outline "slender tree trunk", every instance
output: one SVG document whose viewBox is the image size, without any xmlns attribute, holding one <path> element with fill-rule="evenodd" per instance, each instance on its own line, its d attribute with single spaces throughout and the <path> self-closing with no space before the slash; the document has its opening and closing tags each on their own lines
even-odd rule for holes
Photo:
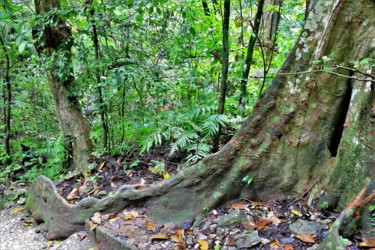
<svg viewBox="0 0 375 250">
<path fill-rule="evenodd" d="M 76 171 L 86 172 L 88 166 L 87 162 L 91 155 L 92 149 L 92 144 L 89 134 L 89 127 L 79 106 L 79 100 L 73 91 L 75 82 L 73 71 L 71 64 L 71 48 L 73 44 L 73 39 L 70 27 L 66 25 L 65 21 L 57 16 L 53 16 L 54 22 L 58 25 L 43 24 L 33 30 L 35 37 L 42 31 L 42 37 L 35 45 L 39 53 L 44 52 L 51 61 L 51 67 L 48 74 L 49 84 L 53 97 L 55 103 L 61 131 L 65 139 L 68 160 L 65 164 L 73 165 Z M 46 13 L 55 8 L 60 10 L 60 4 L 59 0 L 35 0 L 35 4 L 36 14 Z M 38 30 L 40 26 L 45 28 L 42 30 Z"/>
<path fill-rule="evenodd" d="M 8 163 L 12 162 L 11 161 L 10 145 L 11 129 L 11 112 L 12 92 L 10 78 L 10 59 L 9 52 L 6 48 L 5 44 L 2 38 L 0 36 L 0 42 L 4 53 L 6 58 L 5 75 L 5 84 L 6 84 L 4 92 L 4 101 L 5 105 L 4 110 L 5 136 L 4 142 L 5 146 L 5 152 L 8 157 Z"/>
<path fill-rule="evenodd" d="M 277 6 L 278 10 L 278 11 L 271 10 L 263 14 L 262 21 L 262 28 L 260 28 L 264 30 L 263 42 L 264 40 L 264 46 L 267 47 L 266 54 L 268 55 L 272 53 L 275 49 L 276 45 L 276 37 L 278 29 L 281 16 L 281 8 L 283 0 L 268 0 L 264 3 L 266 7 L 270 5 Z"/>
<path fill-rule="evenodd" d="M 228 78 L 229 56 L 229 32 L 230 10 L 230 0 L 224 0 L 224 13 L 222 25 L 223 39 L 222 38 L 223 43 L 222 56 L 222 73 L 220 87 L 220 92 L 218 110 L 218 114 L 224 114 L 225 107 L 225 103 L 226 95 L 228 87 Z M 221 126 L 219 126 L 219 130 L 217 134 L 214 139 L 213 153 L 219 149 L 220 138 L 221 134 Z"/>
<path fill-rule="evenodd" d="M 248 79 L 252 62 L 255 45 L 256 41 L 257 41 L 257 37 L 259 34 L 259 29 L 263 12 L 263 8 L 264 2 L 266 0 L 259 0 L 258 5 L 258 7 L 254 22 L 253 30 L 251 36 L 249 40 L 246 58 L 245 61 L 245 65 L 244 69 L 242 73 L 240 89 L 241 93 L 240 92 L 239 103 L 239 109 L 243 111 L 246 103 L 245 98 L 246 100 L 247 91 L 246 91 Z"/>
<path fill-rule="evenodd" d="M 95 53 L 96 69 L 96 82 L 97 86 L 96 88 L 98 92 L 98 103 L 100 116 L 102 124 L 103 134 L 103 149 L 110 153 L 110 149 L 108 141 L 109 133 L 108 122 L 106 105 L 104 102 L 103 96 L 103 92 L 102 88 L 100 84 L 101 78 L 100 59 L 100 52 L 98 36 L 94 18 L 95 18 L 95 14 L 94 7 L 90 5 L 90 9 L 91 23 L 93 31 L 92 38 L 94 46 Z"/>
</svg>

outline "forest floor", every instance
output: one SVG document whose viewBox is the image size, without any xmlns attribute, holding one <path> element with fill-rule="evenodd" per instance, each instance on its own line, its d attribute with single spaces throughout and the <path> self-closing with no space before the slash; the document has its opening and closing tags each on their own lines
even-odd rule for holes
<svg viewBox="0 0 375 250">
<path fill-rule="evenodd" d="M 216 250 L 253 249 L 282 249 L 286 250 L 301 249 L 314 249 L 327 235 L 330 226 L 338 215 L 322 210 L 304 196 L 266 202 L 253 201 L 242 199 L 229 202 L 218 209 L 206 212 L 205 216 L 194 221 L 187 221 L 181 225 L 156 223 L 147 217 L 147 212 L 141 208 L 125 210 L 121 213 L 111 214 L 104 214 L 96 213 L 90 220 L 89 226 L 93 231 L 100 227 L 105 229 L 111 233 L 117 241 L 132 245 L 138 249 L 156 250 L 169 249 L 212 249 Z M 137 157 L 124 158 L 122 157 L 92 158 L 93 169 L 85 176 L 76 176 L 59 183 L 57 188 L 61 196 L 71 203 L 75 203 L 87 197 L 92 196 L 100 199 L 116 191 L 123 184 L 150 184 L 168 178 L 185 166 L 181 163 L 186 155 L 182 154 L 170 157 L 167 149 L 161 147 Z M 4 210 L 0 210 L 0 249 L 78 249 L 100 249 L 100 244 L 95 244 L 91 236 L 84 232 L 77 233 L 64 241 L 46 241 L 43 225 L 37 225 L 23 208 L 23 199 L 21 195 L 18 201 L 9 202 Z M 358 235 L 349 239 L 344 239 L 349 249 L 360 249 L 361 239 Z"/>
</svg>

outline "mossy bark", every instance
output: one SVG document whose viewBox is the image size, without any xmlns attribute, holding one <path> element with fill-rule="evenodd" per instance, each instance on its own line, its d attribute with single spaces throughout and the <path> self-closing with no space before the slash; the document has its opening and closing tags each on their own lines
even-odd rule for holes
<svg viewBox="0 0 375 250">
<path fill-rule="evenodd" d="M 52 24 L 41 24 L 34 28 L 33 33 L 37 41 L 35 45 L 39 53 L 45 53 L 51 64 L 48 76 L 49 84 L 54 100 L 61 130 L 65 140 L 67 160 L 66 165 L 71 166 L 72 164 L 77 172 L 85 172 L 88 166 L 87 162 L 92 151 L 92 145 L 89 134 L 89 126 L 85 120 L 82 111 L 79 106 L 79 101 L 74 89 L 76 83 L 71 63 L 71 48 L 74 40 L 70 28 L 63 19 L 57 15 L 51 14 L 50 11 L 60 9 L 60 0 L 35 0 L 35 6 L 36 14 L 40 14 L 49 15 Z M 43 26 L 43 30 L 38 28 Z M 39 39 L 40 32 L 42 34 Z"/>
</svg>

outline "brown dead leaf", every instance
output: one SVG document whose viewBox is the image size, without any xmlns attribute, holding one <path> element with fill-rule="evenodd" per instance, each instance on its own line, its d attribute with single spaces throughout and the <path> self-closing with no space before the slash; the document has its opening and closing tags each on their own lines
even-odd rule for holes
<svg viewBox="0 0 375 250">
<path fill-rule="evenodd" d="M 260 230 L 264 229 L 265 227 L 273 222 L 273 220 L 265 218 L 261 218 L 255 223 L 255 227 Z"/>
<path fill-rule="evenodd" d="M 316 243 L 314 238 L 314 234 L 310 234 L 302 233 L 301 234 L 297 234 L 297 236 L 296 237 L 302 241 L 308 243 Z"/>
<path fill-rule="evenodd" d="M 131 220 L 139 217 L 139 216 L 138 212 L 134 210 L 130 211 L 124 210 L 123 213 L 124 216 L 124 220 Z"/>
<path fill-rule="evenodd" d="M 166 240 L 170 238 L 166 235 L 161 233 L 160 233 L 150 236 L 150 239 L 153 240 Z"/>
<path fill-rule="evenodd" d="M 274 240 L 270 242 L 269 245 L 271 248 L 275 248 L 276 247 L 277 249 L 279 244 L 277 240 Z"/>
<path fill-rule="evenodd" d="M 108 216 L 108 221 L 113 222 L 117 220 L 118 218 L 119 220 L 119 215 L 115 213 L 113 213 Z"/>
<path fill-rule="evenodd" d="M 106 162 L 102 162 L 100 166 L 99 167 L 99 172 L 101 172 L 104 167 Z"/>
<path fill-rule="evenodd" d="M 17 208 L 12 208 L 11 210 L 13 213 L 17 213 L 22 211 L 26 209 L 23 207 L 15 207 Z"/>
<path fill-rule="evenodd" d="M 240 210 L 242 209 L 242 210 L 248 207 L 249 207 L 250 204 L 240 203 L 235 203 L 237 204 L 232 204 L 231 207 L 232 208 Z"/>
<path fill-rule="evenodd" d="M 90 229 L 91 231 L 95 229 L 95 228 L 99 225 L 95 223 L 90 220 L 89 223 Z"/>
<path fill-rule="evenodd" d="M 118 168 L 119 167 L 122 165 L 123 158 L 121 157 L 119 157 L 116 162 Z"/>
<path fill-rule="evenodd" d="M 205 240 L 198 239 L 197 242 L 198 242 L 200 246 L 200 250 L 208 250 L 209 248 L 208 249 L 209 245 L 208 242 Z"/>
<path fill-rule="evenodd" d="M 246 229 L 250 230 L 254 230 L 256 227 L 254 221 L 253 222 L 250 218 L 249 220 L 242 222 L 242 226 Z"/>
<path fill-rule="evenodd" d="M 294 250 L 293 245 L 287 244 L 289 245 L 284 245 L 283 248 L 285 250 Z"/>
<path fill-rule="evenodd" d="M 178 229 L 180 230 L 175 230 L 176 234 L 171 236 L 171 239 L 177 243 L 178 247 L 179 250 L 185 249 L 184 237 L 185 237 L 184 235 L 185 233 L 183 229 Z"/>
<path fill-rule="evenodd" d="M 375 247 L 375 240 L 369 239 L 369 240 L 362 242 L 359 244 L 361 247 Z"/>
<path fill-rule="evenodd" d="M 102 222 L 101 216 L 100 212 L 96 212 L 90 219 L 93 223 L 97 224 L 101 224 Z"/>
<path fill-rule="evenodd" d="M 251 205 L 254 206 L 260 206 L 264 205 L 264 202 L 261 202 L 251 201 Z"/>
<path fill-rule="evenodd" d="M 68 195 L 66 199 L 68 200 L 66 201 L 72 201 L 78 198 L 77 194 L 79 193 L 79 189 L 77 188 L 73 188 L 73 189 Z"/>
<path fill-rule="evenodd" d="M 145 225 L 147 229 L 147 230 L 152 231 L 156 231 L 156 227 L 155 226 L 152 222 L 153 221 L 148 221 L 148 219 L 145 223 Z"/>
</svg>

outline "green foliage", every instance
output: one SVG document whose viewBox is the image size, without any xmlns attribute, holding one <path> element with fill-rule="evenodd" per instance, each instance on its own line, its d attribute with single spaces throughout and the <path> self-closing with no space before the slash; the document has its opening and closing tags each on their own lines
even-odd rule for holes
<svg viewBox="0 0 375 250">
<path fill-rule="evenodd" d="M 246 183 L 248 186 L 251 182 L 252 184 L 253 178 L 253 177 L 248 175 L 247 174 L 244 178 L 243 176 L 242 182 Z"/>
<path fill-rule="evenodd" d="M 371 205 L 370 204 L 369 209 L 371 216 L 370 224 L 373 228 L 375 225 L 375 205 Z"/>
<path fill-rule="evenodd" d="M 149 168 L 150 172 L 157 175 L 162 176 L 166 173 L 165 167 L 165 163 L 163 162 L 162 162 L 155 160 L 151 160 L 154 165 L 154 166 Z"/>
<path fill-rule="evenodd" d="M 322 210 L 324 210 L 328 208 L 329 207 L 329 203 L 327 201 L 323 201 L 322 203 L 321 201 L 320 208 Z"/>
<path fill-rule="evenodd" d="M 40 173 L 56 179 L 66 170 L 64 164 L 67 160 L 55 110 L 55 104 L 48 85 L 48 75 L 53 65 L 53 73 L 63 80 L 74 75 L 76 84 L 68 91 L 80 100 L 79 105 L 90 124 L 90 135 L 98 154 L 132 155 L 138 152 L 145 152 L 154 147 L 169 145 L 171 155 L 187 151 L 187 164 L 194 164 L 211 153 L 213 139 L 221 126 L 225 135 L 232 136 L 256 102 L 263 79 L 253 78 L 248 81 L 245 112 L 238 109 L 239 87 L 247 42 L 252 33 L 251 18 L 257 9 L 256 1 L 240 6 L 238 2 L 232 2 L 234 11 L 231 17 L 229 85 L 225 115 L 217 115 L 218 89 L 221 67 L 220 59 L 222 34 L 220 12 L 216 13 L 210 3 L 211 16 L 205 15 L 200 1 L 124 1 L 92 1 L 93 13 L 72 0 L 61 2 L 62 9 L 36 16 L 29 2 L 6 1 L 0 7 L 0 35 L 5 44 L 0 46 L 0 71 L 4 72 L 4 62 L 6 55 L 10 55 L 11 63 L 12 100 L 11 145 L 13 164 L 8 166 L 1 164 L 2 176 L 9 176 L 19 168 L 26 169 L 24 180 L 30 181 Z M 267 71 L 265 84 L 268 85 L 292 48 L 303 24 L 304 2 L 285 0 L 281 12 L 282 17 L 273 58 L 267 57 L 271 68 Z M 34 42 L 40 42 L 42 33 L 32 34 L 32 28 L 38 27 L 42 30 L 49 25 L 58 25 L 61 20 L 68 20 L 74 39 L 71 55 L 54 52 L 53 57 L 55 64 L 38 54 L 34 47 Z M 251 75 L 263 76 L 266 42 L 259 38 L 260 45 L 255 48 Z M 20 164 L 24 156 L 20 147 L 21 143 L 31 148 L 35 154 L 47 158 L 47 163 L 39 162 L 38 157 L 24 164 Z M 103 145 L 103 131 L 101 113 L 103 109 L 107 112 L 105 120 L 109 128 L 107 149 Z M 96 28 L 100 53 L 96 55 L 93 40 L 93 24 Z M 361 68 L 372 63 L 370 59 L 355 63 L 355 67 Z M 7 162 L 3 147 L 0 151 L 0 163 Z M 4 93 L 5 84 L 3 74 L 0 78 L 0 91 Z M 4 139 L 4 124 L 0 123 L 0 140 Z M 279 11 L 277 6 L 268 6 L 271 11 Z M 0 102 L 0 110 L 4 109 L 4 102 Z M 137 167 L 135 161 L 128 168 Z M 238 41 L 242 35 L 244 43 Z"/>
</svg>

